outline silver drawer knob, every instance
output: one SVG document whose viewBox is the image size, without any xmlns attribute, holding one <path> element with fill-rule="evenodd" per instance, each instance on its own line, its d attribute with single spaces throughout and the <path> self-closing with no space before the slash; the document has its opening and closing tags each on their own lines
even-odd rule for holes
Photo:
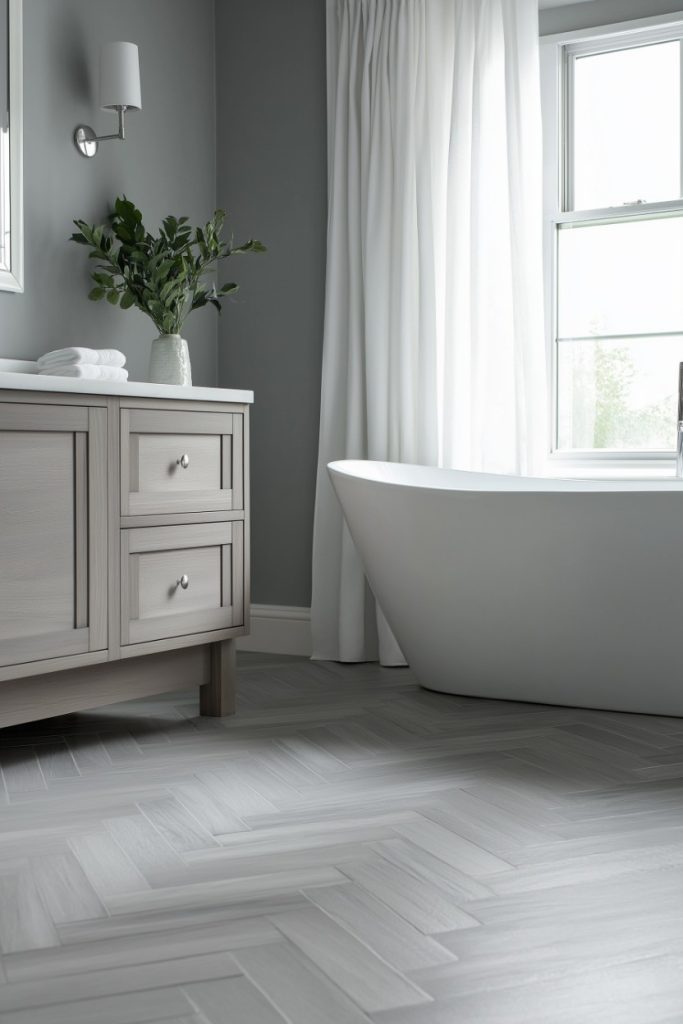
<svg viewBox="0 0 683 1024">
<path fill-rule="evenodd" d="M 184 590 L 188 589 L 189 585 L 189 579 L 188 575 L 184 574 L 176 581 L 179 586 Z"/>
<path fill-rule="evenodd" d="M 187 469 L 190 461 L 188 453 L 184 453 L 177 461 L 177 465 L 180 465 L 183 469 Z"/>
</svg>

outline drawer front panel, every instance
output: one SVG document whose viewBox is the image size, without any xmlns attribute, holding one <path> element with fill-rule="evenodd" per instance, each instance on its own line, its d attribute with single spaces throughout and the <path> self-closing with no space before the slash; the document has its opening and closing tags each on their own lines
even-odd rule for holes
<svg viewBox="0 0 683 1024">
<path fill-rule="evenodd" d="M 127 645 L 200 633 L 241 625 L 244 620 L 243 577 L 243 522 L 133 529 L 122 532 L 122 589 L 121 622 L 122 644 Z"/>
<path fill-rule="evenodd" d="M 221 580 L 221 568 L 222 548 L 217 546 L 196 549 L 192 548 L 139 554 L 130 557 L 137 560 L 137 570 L 133 575 L 136 584 L 137 608 L 131 608 L 132 617 L 146 620 L 160 615 L 181 614 L 204 610 L 214 610 L 222 607 Z M 182 587 L 177 581 L 183 577 Z"/>
<path fill-rule="evenodd" d="M 121 413 L 121 515 L 145 515 L 242 510 L 244 506 L 243 467 L 243 418 L 242 414 L 222 413 L 170 412 L 163 410 L 124 409 Z"/>
<path fill-rule="evenodd" d="M 199 491 L 221 491 L 221 437 L 208 435 L 158 434 L 133 434 L 130 443 L 136 450 L 137 490 L 158 493 L 166 492 L 171 493 Z"/>
</svg>

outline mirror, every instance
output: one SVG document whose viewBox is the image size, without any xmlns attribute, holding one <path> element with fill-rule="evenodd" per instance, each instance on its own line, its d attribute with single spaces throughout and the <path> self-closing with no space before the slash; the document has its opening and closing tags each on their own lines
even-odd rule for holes
<svg viewBox="0 0 683 1024">
<path fill-rule="evenodd" d="M 0 0 L 0 289 L 18 292 L 23 290 L 23 182 L 22 157 L 22 0 Z"/>
</svg>

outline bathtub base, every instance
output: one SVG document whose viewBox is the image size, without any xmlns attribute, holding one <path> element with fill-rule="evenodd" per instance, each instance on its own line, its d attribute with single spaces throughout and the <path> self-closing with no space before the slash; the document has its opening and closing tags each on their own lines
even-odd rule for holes
<svg viewBox="0 0 683 1024">
<path fill-rule="evenodd" d="M 409 664 L 424 688 L 454 695 L 635 713 L 683 717 L 683 484 L 675 481 L 639 482 L 535 480 L 372 462 L 343 462 L 330 464 L 331 476 L 372 588 Z"/>
<path fill-rule="evenodd" d="M 534 704 L 545 707 L 572 708 L 663 717 L 683 717 L 683 702 L 679 699 L 651 699 L 642 694 L 632 699 L 622 699 L 612 693 L 605 695 L 601 698 L 582 696 L 570 696 L 563 699 L 558 695 L 554 695 L 552 700 L 547 694 L 544 699 L 520 696 L 515 689 L 515 696 L 511 696 L 506 688 L 495 688 L 474 692 L 465 688 L 457 689 L 444 688 L 423 682 L 418 677 L 418 682 L 421 688 L 427 691 L 453 697 L 497 702 L 501 701 L 525 704 Z"/>
</svg>

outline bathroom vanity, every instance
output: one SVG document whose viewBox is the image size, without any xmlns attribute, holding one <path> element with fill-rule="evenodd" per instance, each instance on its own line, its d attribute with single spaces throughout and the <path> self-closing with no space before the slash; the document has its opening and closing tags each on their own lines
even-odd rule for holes
<svg viewBox="0 0 683 1024">
<path fill-rule="evenodd" d="M 235 638 L 249 631 L 249 408 L 252 392 L 128 383 L 118 384 L 0 372 L 0 727 L 151 694 L 199 685 L 201 714 L 219 716 L 234 711 Z"/>
</svg>

